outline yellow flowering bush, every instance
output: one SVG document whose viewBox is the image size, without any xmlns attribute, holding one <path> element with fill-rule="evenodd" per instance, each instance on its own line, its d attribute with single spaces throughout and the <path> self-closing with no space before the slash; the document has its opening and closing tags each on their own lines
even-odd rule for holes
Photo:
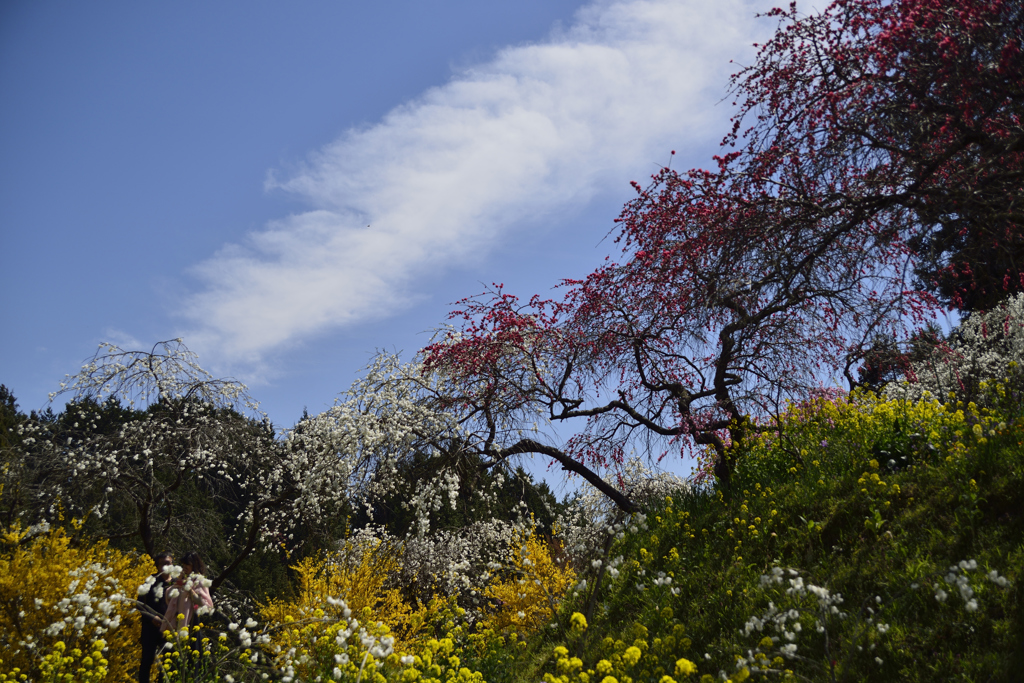
<svg viewBox="0 0 1024 683">
<path fill-rule="evenodd" d="M 294 600 L 274 600 L 261 607 L 267 650 L 274 653 L 272 667 L 295 680 L 366 681 L 376 683 L 387 681 L 442 683 L 485 681 L 482 673 L 465 665 L 470 660 L 505 660 L 506 640 L 484 623 L 471 632 L 464 623 L 465 611 L 457 606 L 455 597 L 436 597 L 425 604 L 410 605 L 390 583 L 402 568 L 399 549 L 378 541 L 358 544 L 349 540 L 338 554 L 306 559 L 293 566 L 298 584 Z M 241 654 L 242 666 L 251 665 L 255 657 L 248 648 Z"/>
<path fill-rule="evenodd" d="M 548 623 L 574 576 L 573 570 L 559 567 L 552 559 L 544 539 L 528 530 L 517 536 L 503 562 L 491 563 L 493 573 L 482 576 L 476 593 L 487 600 L 472 626 L 464 610 L 458 606 L 458 596 L 436 596 L 428 602 L 411 604 L 392 583 L 402 570 L 401 546 L 378 541 L 346 542 L 339 553 L 306 559 L 293 566 L 298 585 L 292 600 L 274 599 L 259 608 L 263 625 L 258 633 L 238 630 L 237 637 L 264 645 L 264 651 L 272 653 L 272 668 L 296 680 L 346 680 L 455 681 L 483 681 L 509 671 L 516 652 L 523 646 L 518 636 Z"/>
<path fill-rule="evenodd" d="M 414 610 L 404 601 L 400 591 L 390 585 L 401 568 L 401 556 L 398 549 L 377 541 L 360 545 L 350 540 L 345 543 L 340 552 L 316 558 L 306 558 L 291 567 L 296 572 L 297 586 L 295 598 L 291 600 L 274 599 L 261 607 L 261 615 L 266 621 L 279 624 L 305 619 L 317 613 L 338 616 L 342 612 L 336 601 L 333 605 L 324 602 L 327 595 L 344 602 L 347 610 L 358 613 L 367 608 L 373 608 L 374 620 L 383 622 L 402 636 L 411 636 L 423 622 L 423 618 L 411 620 Z"/>
<path fill-rule="evenodd" d="M 550 621 L 562 598 L 575 579 L 575 574 L 571 568 L 559 566 L 552 558 L 547 542 L 534 531 L 519 533 L 512 556 L 485 589 L 482 594 L 498 607 L 494 612 L 485 616 L 485 624 L 496 631 L 519 630 L 528 632 L 537 630 Z"/>
<path fill-rule="evenodd" d="M 137 589 L 152 571 L 150 559 L 122 553 L 109 547 L 105 541 L 79 546 L 59 527 L 34 535 L 16 525 L 0 534 L 0 652 L 4 652 L 0 670 L 8 676 L 0 680 L 17 680 L 11 673 L 14 669 L 34 680 L 69 680 L 65 677 L 74 671 L 73 680 L 132 681 L 139 660 L 138 619 L 134 605 Z"/>
</svg>

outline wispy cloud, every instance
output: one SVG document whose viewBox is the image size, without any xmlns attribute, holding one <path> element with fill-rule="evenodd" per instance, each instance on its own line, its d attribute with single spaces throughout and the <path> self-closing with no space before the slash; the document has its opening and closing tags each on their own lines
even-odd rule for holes
<svg viewBox="0 0 1024 683">
<path fill-rule="evenodd" d="M 124 349 L 134 350 L 147 349 L 152 344 L 147 344 L 143 342 L 135 336 L 121 329 L 109 327 L 104 332 L 103 339 L 105 343 L 112 343 Z"/>
<path fill-rule="evenodd" d="M 293 177 L 268 180 L 268 187 L 288 191 L 307 202 L 311 210 L 270 223 L 238 245 L 230 245 L 195 268 L 203 287 L 184 306 L 183 314 L 193 322 L 189 342 L 206 356 L 257 363 L 266 353 L 320 332 L 399 312 L 413 300 L 414 286 L 426 273 L 456 267 L 468 258 L 484 256 L 495 235 L 520 222 L 585 202 L 602 189 L 648 173 L 653 160 L 665 160 L 669 149 L 694 139 L 716 138 L 724 132 L 727 109 L 713 107 L 723 95 L 731 59 L 747 58 L 764 25 L 755 22 L 754 12 L 767 6 L 742 0 L 650 0 L 598 3 L 579 11 L 572 26 L 539 43 L 505 48 L 490 61 L 458 72 L 448 83 L 394 109 L 373 127 L 351 130 L 315 154 Z"/>
</svg>

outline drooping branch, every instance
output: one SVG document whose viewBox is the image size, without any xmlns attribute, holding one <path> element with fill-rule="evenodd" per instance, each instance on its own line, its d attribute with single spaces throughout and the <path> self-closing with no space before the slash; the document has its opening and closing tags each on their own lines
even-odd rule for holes
<svg viewBox="0 0 1024 683">
<path fill-rule="evenodd" d="M 488 453 L 493 459 L 487 465 L 491 466 L 510 457 L 515 455 L 536 453 L 548 456 L 557 461 L 561 466 L 563 470 L 571 472 L 580 476 L 614 502 L 617 507 L 628 514 L 638 511 L 637 505 L 626 496 L 606 482 L 593 471 L 559 449 L 528 439 L 523 439 L 507 448 L 495 449 Z"/>
</svg>

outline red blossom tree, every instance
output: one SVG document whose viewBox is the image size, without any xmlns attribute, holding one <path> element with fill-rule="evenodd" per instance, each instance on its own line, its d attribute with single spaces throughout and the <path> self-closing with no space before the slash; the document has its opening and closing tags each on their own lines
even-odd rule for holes
<svg viewBox="0 0 1024 683">
<path fill-rule="evenodd" d="M 756 123 L 743 137 L 742 162 L 751 173 L 770 174 L 790 156 L 814 178 L 825 168 L 846 179 L 833 195 L 823 186 L 808 187 L 807 195 L 826 205 L 857 205 L 876 212 L 916 250 L 915 270 L 923 285 L 960 309 L 983 309 L 1024 288 L 1024 134 L 1024 9 L 1019 2 L 996 0 L 939 1 L 840 0 L 819 15 L 799 19 L 795 7 L 773 11 L 784 23 L 776 38 L 762 48 L 756 64 L 734 77 L 735 90 L 742 100 L 742 115 L 756 115 Z M 739 126 L 725 143 L 736 144 Z"/>
<path fill-rule="evenodd" d="M 769 13 L 781 22 L 773 39 L 761 47 L 756 62 L 733 77 L 732 86 L 739 108 L 714 170 L 660 171 L 619 216 L 622 263 L 607 263 L 583 280 L 565 282 L 565 296 L 559 302 L 535 298 L 524 304 L 500 290 L 467 300 L 451 315 L 463 325 L 426 349 L 427 365 L 459 389 L 446 403 L 478 427 L 480 451 L 497 460 L 525 452 L 546 454 L 580 469 L 617 462 L 639 442 L 662 453 L 689 443 L 714 448 L 716 477 L 726 482 L 734 465 L 730 449 L 785 399 L 805 396 L 832 372 L 850 373 L 878 334 L 899 335 L 923 324 L 939 302 L 928 287 L 962 306 L 1024 287 L 1021 268 L 1024 131 L 1021 120 L 1024 65 L 1022 5 L 998 0 L 837 0 L 819 15 L 800 16 L 795 5 Z M 572 439 L 558 447 L 518 436 L 521 428 L 539 418 L 582 423 Z M 981 265 L 989 269 L 989 278 L 964 277 Z"/>
</svg>

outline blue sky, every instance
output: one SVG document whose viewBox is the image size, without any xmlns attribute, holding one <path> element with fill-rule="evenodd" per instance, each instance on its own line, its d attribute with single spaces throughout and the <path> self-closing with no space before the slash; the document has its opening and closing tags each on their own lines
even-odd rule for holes
<svg viewBox="0 0 1024 683">
<path fill-rule="evenodd" d="M 452 302 L 497 281 L 521 296 L 546 292 L 562 278 L 583 276 L 616 249 L 607 236 L 634 180 L 644 181 L 677 150 L 675 167 L 706 166 L 728 125 L 727 78 L 773 27 L 753 16 L 771 5 L 756 0 L 658 0 L 584 3 L 566 0 L 403 2 L 87 2 L 11 1 L 0 4 L 0 275 L 3 294 L 0 376 L 26 410 L 42 407 L 66 373 L 74 373 L 103 340 L 138 349 L 180 335 L 210 372 L 243 379 L 277 426 L 290 426 L 306 407 L 312 414 L 327 408 L 379 348 L 414 353 L 444 319 Z"/>
</svg>

